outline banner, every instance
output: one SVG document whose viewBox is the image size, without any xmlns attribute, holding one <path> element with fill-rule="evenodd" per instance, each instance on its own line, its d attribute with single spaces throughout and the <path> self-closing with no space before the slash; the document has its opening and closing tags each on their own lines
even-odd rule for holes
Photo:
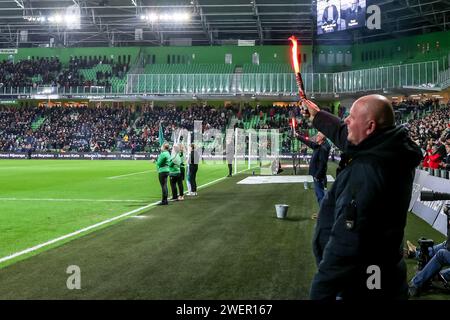
<svg viewBox="0 0 450 320">
<path fill-rule="evenodd" d="M 75 152 L 59 153 L 32 152 L 31 156 L 32 159 L 86 159 L 90 160 L 97 159 L 124 160 L 148 160 L 157 158 L 160 153 L 138 153 L 134 154 L 120 153 L 97 153 L 93 152 L 87 153 L 79 153 Z M 0 159 L 27 159 L 27 152 L 0 152 Z M 305 155 L 292 154 L 271 155 L 266 156 L 267 159 L 291 159 L 294 155 L 298 159 L 310 159 L 312 155 Z M 201 156 L 202 159 L 225 159 L 225 155 L 215 155 L 211 154 Z M 238 159 L 248 159 L 249 155 L 242 155 L 235 157 Z M 334 156 L 335 160 L 340 161 L 340 156 Z M 257 156 L 251 156 L 251 158 L 257 161 Z M 329 160 L 333 161 L 331 155 Z"/>
<path fill-rule="evenodd" d="M 18 53 L 18 49 L 0 49 L 0 54 L 16 54 Z"/>
<path fill-rule="evenodd" d="M 72 160 L 76 159 L 81 160 L 148 160 L 157 158 L 158 154 L 138 153 L 134 154 L 118 153 L 95 153 L 97 152 L 81 153 L 72 152 L 64 153 L 45 153 L 35 152 L 31 154 L 31 159 L 65 159 Z M 0 159 L 28 159 L 28 153 L 10 153 L 0 152 Z"/>
<path fill-rule="evenodd" d="M 450 190 L 450 180 L 429 175 L 427 171 L 417 169 L 414 181 L 412 198 L 411 199 L 412 209 L 410 208 L 413 213 L 428 223 L 436 230 L 445 235 L 447 235 L 446 216 L 443 212 L 446 203 L 450 203 L 450 201 L 420 201 L 420 191 L 449 192 Z"/>
<path fill-rule="evenodd" d="M 419 199 L 422 185 L 423 185 L 425 180 L 429 175 L 429 173 L 423 170 L 416 170 L 414 179 L 413 186 L 412 194 L 408 211 L 412 211 L 414 205 L 417 200 Z"/>
</svg>

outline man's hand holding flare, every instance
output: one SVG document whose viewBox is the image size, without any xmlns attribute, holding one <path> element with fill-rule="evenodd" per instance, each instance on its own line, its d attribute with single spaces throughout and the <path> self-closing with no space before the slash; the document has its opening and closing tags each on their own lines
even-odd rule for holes
<svg viewBox="0 0 450 320">
<path fill-rule="evenodd" d="M 308 110 L 311 120 L 313 119 L 316 114 L 320 111 L 320 108 L 313 102 L 307 99 L 303 99 L 301 100 L 302 106 L 304 107 Z M 303 108 L 302 107 L 302 112 L 303 110 Z"/>
</svg>

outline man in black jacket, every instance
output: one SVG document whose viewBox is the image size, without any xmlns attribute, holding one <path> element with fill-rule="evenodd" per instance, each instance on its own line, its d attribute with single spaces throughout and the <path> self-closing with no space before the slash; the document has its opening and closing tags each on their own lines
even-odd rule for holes
<svg viewBox="0 0 450 320">
<path fill-rule="evenodd" d="M 309 166 L 309 173 L 313 178 L 314 184 L 314 188 L 319 207 L 325 193 L 324 190 L 326 186 L 327 182 L 326 178 L 328 159 L 331 147 L 327 141 L 325 136 L 320 132 L 316 136 L 316 143 L 298 134 L 295 135 L 300 141 L 309 147 L 313 149 L 313 152 Z"/>
<path fill-rule="evenodd" d="M 450 171 L 450 142 L 447 142 L 445 145 L 446 152 L 446 156 L 444 157 L 442 162 L 441 165 L 442 168 L 448 171 Z"/>
<path fill-rule="evenodd" d="M 190 184 L 191 188 L 190 193 L 189 191 L 188 195 L 193 196 L 197 196 L 197 188 L 196 177 L 198 169 L 198 165 L 200 160 L 200 155 L 194 143 L 193 142 L 190 146 L 191 149 L 189 159 L 188 180 Z"/>
<path fill-rule="evenodd" d="M 368 95 L 360 98 L 354 103 L 345 122 L 331 114 L 320 110 L 313 102 L 306 100 L 304 102 L 313 118 L 313 126 L 323 133 L 340 149 L 344 152 L 335 182 L 322 201 L 317 222 L 313 243 L 313 249 L 319 269 L 312 282 L 310 295 L 311 299 L 333 300 L 339 297 L 345 300 L 366 299 L 407 299 L 406 265 L 403 259 L 403 238 L 415 169 L 422 158 L 421 150 L 409 137 L 405 128 L 394 126 L 394 112 L 388 99 L 380 95 Z"/>
</svg>

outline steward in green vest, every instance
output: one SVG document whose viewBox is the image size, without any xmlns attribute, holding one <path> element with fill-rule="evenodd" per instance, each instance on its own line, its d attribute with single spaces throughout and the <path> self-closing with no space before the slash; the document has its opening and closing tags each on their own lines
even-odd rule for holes
<svg viewBox="0 0 450 320">
<path fill-rule="evenodd" d="M 172 191 L 172 200 L 184 200 L 184 196 L 183 183 L 181 179 L 181 172 L 180 168 L 181 164 L 180 150 L 178 145 L 173 146 L 173 152 L 172 156 L 169 161 L 170 178 L 170 182 Z"/>
<path fill-rule="evenodd" d="M 170 162 L 169 143 L 164 143 L 161 148 L 161 152 L 156 162 L 156 166 L 158 171 L 159 181 L 161 186 L 162 192 L 162 201 L 158 205 L 168 205 L 168 191 L 167 182 L 169 175 L 170 168 L 169 166 Z"/>
</svg>

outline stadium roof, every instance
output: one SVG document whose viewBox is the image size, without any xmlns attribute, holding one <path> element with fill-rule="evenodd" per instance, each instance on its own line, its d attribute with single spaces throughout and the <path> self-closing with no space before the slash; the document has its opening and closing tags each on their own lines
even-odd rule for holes
<svg viewBox="0 0 450 320">
<path fill-rule="evenodd" d="M 202 0 L 58 0 L 0 0 L 0 48 L 47 46 L 53 37 L 54 46 L 78 47 L 85 46 L 179 45 L 237 44 L 237 40 L 254 40 L 256 44 L 283 44 L 291 34 L 296 34 L 303 43 L 352 42 L 379 40 L 443 30 L 450 28 L 450 0 L 377 0 L 373 2 L 381 7 L 382 30 L 374 31 L 363 30 L 343 31 L 316 37 L 315 1 L 306 0 Z M 46 19 L 57 14 L 64 14 L 67 6 L 79 5 L 81 13 L 80 29 L 69 29 L 62 23 L 58 25 L 50 23 Z M 154 14 L 163 14 L 173 12 L 187 12 L 192 16 L 187 22 L 179 23 L 173 20 L 156 22 L 146 21 L 143 17 Z M 142 29 L 142 40 L 136 38 L 136 29 Z"/>
</svg>

